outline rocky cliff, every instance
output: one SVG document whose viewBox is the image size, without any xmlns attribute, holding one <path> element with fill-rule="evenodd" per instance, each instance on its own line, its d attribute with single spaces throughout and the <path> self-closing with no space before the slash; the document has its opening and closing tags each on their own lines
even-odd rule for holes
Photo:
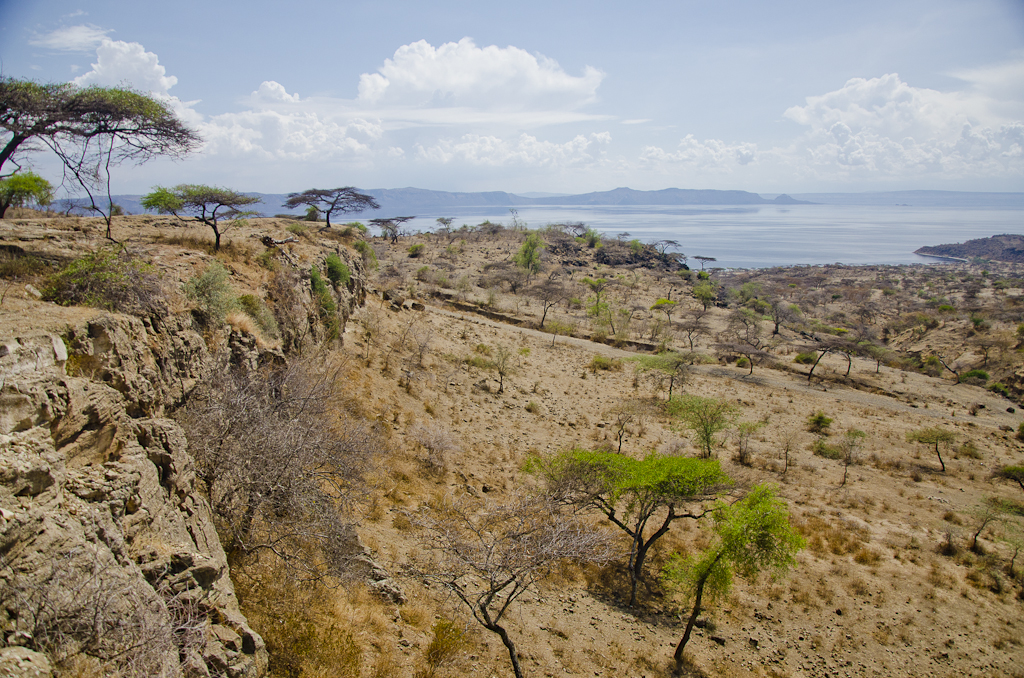
<svg viewBox="0 0 1024 678">
<path fill-rule="evenodd" d="M 208 358 L 206 345 L 185 318 L 169 317 L 162 324 L 121 315 L 103 315 L 70 330 L 65 338 L 48 333 L 11 339 L 0 345 L 0 590 L 4 661 L 24 662 L 30 647 L 58 661 L 73 658 L 151 675 L 263 675 L 267 661 L 263 642 L 240 613 L 208 505 L 198 492 L 184 434 L 175 422 L 163 417 L 164 408 L 179 401 L 201 375 Z M 75 349 L 70 360 L 65 340 Z"/>
</svg>

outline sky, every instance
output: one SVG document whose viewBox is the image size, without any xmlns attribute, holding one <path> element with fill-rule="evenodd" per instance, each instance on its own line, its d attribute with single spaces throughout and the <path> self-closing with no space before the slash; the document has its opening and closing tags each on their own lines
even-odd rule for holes
<svg viewBox="0 0 1024 678">
<path fill-rule="evenodd" d="M 747 190 L 764 194 L 904 190 L 1024 191 L 1024 0 L 863 0 L 858 3 L 658 0 L 638 3 L 546 0 L 505 3 L 453 0 L 407 2 L 395 0 L 313 2 L 187 0 L 165 3 L 113 0 L 0 0 L 0 73 L 8 77 L 103 86 L 127 84 L 167 101 L 205 139 L 201 150 L 183 161 L 162 160 L 113 170 L 114 193 L 144 193 L 156 185 L 208 183 L 240 190 L 277 193 L 349 185 L 368 189 L 412 186 L 436 190 L 580 193 L 624 186 L 644 190 L 676 188 Z M 28 160 L 44 176 L 60 174 L 52 158 L 40 152 Z"/>
</svg>

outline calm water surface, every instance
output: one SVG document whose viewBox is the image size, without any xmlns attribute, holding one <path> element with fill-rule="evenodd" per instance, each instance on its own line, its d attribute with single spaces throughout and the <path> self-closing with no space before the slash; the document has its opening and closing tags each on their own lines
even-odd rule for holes
<svg viewBox="0 0 1024 678">
<path fill-rule="evenodd" d="M 755 268 L 782 265 L 840 263 L 851 264 L 901 264 L 933 262 L 937 260 L 912 254 L 920 246 L 959 242 L 1004 233 L 1024 233 L 1024 210 L 1007 209 L 884 207 L 821 205 L 771 206 L 689 207 L 657 206 L 604 207 L 554 206 L 517 208 L 519 219 L 533 229 L 548 224 L 579 220 L 611 237 L 624 232 L 645 242 L 665 239 L 676 240 L 685 254 L 715 257 L 720 267 Z M 408 224 L 414 230 L 433 230 L 436 216 L 455 216 L 455 224 L 477 224 L 485 219 L 510 225 L 511 213 L 500 208 L 459 208 L 442 214 L 424 215 Z"/>
</svg>

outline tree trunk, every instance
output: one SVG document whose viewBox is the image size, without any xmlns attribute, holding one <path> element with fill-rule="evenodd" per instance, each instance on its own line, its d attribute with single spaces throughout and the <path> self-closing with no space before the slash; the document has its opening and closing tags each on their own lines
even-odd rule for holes
<svg viewBox="0 0 1024 678">
<path fill-rule="evenodd" d="M 944 462 L 941 456 L 940 449 L 939 450 L 940 445 L 937 441 L 935 449 L 938 459 L 939 459 L 942 472 L 945 472 L 945 467 Z"/>
<path fill-rule="evenodd" d="M 690 638 L 693 628 L 701 610 L 701 604 L 704 587 L 714 568 L 718 560 L 722 557 L 722 553 L 719 554 L 702 575 L 698 583 L 695 597 L 694 606 L 683 635 L 674 653 L 674 657 L 677 671 L 681 670 L 683 658 L 684 649 Z"/>
<path fill-rule="evenodd" d="M 515 677 L 518 678 L 525 678 L 519 662 L 515 646 L 505 629 L 497 624 L 493 623 L 484 627 L 500 636 L 502 641 L 509 653 Z"/>
</svg>

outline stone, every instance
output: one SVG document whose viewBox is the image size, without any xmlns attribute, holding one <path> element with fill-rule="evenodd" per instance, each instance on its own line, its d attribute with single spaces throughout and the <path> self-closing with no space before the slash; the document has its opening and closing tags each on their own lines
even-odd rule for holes
<svg viewBox="0 0 1024 678">
<path fill-rule="evenodd" d="M 49 660 L 45 655 L 23 647 L 0 648 L 0 676 L 12 678 L 52 678 L 53 670 Z"/>
</svg>

